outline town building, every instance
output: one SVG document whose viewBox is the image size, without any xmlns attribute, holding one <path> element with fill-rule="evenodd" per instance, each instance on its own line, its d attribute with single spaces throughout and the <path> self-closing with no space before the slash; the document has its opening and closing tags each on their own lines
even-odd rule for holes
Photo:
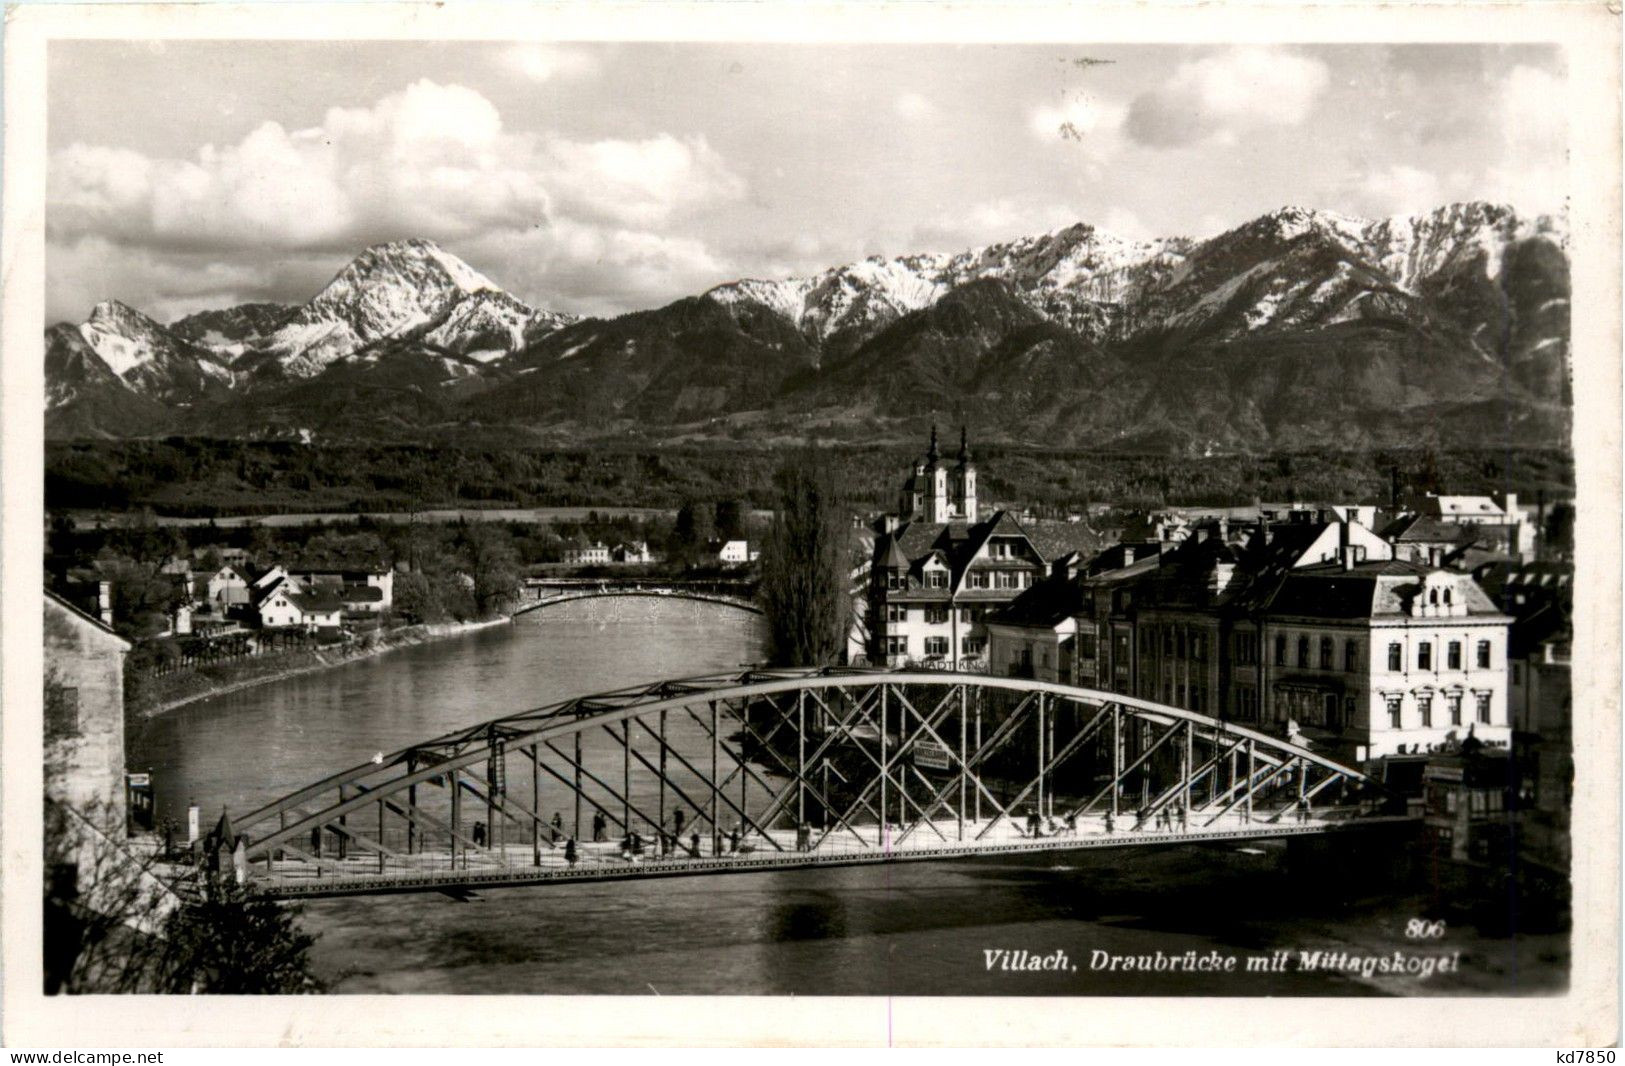
<svg viewBox="0 0 1625 1066">
<path fill-rule="evenodd" d="M 1513 619 L 1509 636 L 1509 701 L 1519 775 L 1518 804 L 1520 812 L 1519 841 L 1521 856 L 1566 878 L 1571 856 L 1570 822 L 1574 781 L 1572 691 L 1572 567 L 1565 562 L 1490 563 L 1474 573 L 1490 598 Z"/>
<path fill-rule="evenodd" d="M 109 832 L 124 833 L 126 814 L 126 791 L 124 734 L 124 658 L 132 645 L 101 621 L 48 590 L 44 594 L 44 659 L 46 671 L 45 728 L 46 769 L 44 785 L 47 797 L 70 808 Z"/>
<path fill-rule="evenodd" d="M 1114 691 L 1265 729 L 1355 764 L 1392 755 L 1456 750 L 1465 741 L 1506 750 L 1511 739 L 1507 676 L 1507 618 L 1468 575 L 1428 563 L 1392 559 L 1391 545 L 1358 522 L 1339 520 L 1334 512 L 1298 511 L 1287 520 L 1231 529 L 1227 518 L 1191 525 L 1178 543 L 1120 545 L 1064 577 L 1058 574 L 989 620 L 994 671 Z"/>
<path fill-rule="evenodd" d="M 870 568 L 867 610 L 868 659 L 893 665 L 921 662 L 975 670 L 987 668 L 988 618 L 1049 576 L 1052 563 L 1074 553 L 1093 553 L 1101 538 L 1085 523 L 1051 522 L 1022 523 L 1004 510 L 978 520 L 974 471 L 967 442 L 962 439 L 959 465 L 952 479 L 938 466 L 934 430 L 930 449 L 905 482 L 898 515 L 878 519 Z M 930 496 L 916 495 L 922 483 L 931 486 Z"/>
<path fill-rule="evenodd" d="M 588 541 L 584 538 L 579 538 L 565 546 L 562 557 L 564 563 L 571 565 L 608 565 L 611 561 L 610 548 L 601 542 Z"/>
<path fill-rule="evenodd" d="M 394 570 L 382 564 L 350 567 L 337 567 L 296 563 L 287 572 L 308 591 L 323 590 L 339 600 L 358 604 L 358 608 L 376 613 L 389 610 L 392 606 Z M 361 590 L 374 589 L 377 593 L 368 593 Z"/>
<path fill-rule="evenodd" d="M 231 608 L 244 606 L 251 602 L 250 585 L 246 570 L 237 564 L 223 564 L 220 568 L 207 576 L 205 582 L 205 593 L 208 604 L 217 613 L 223 614 Z"/>
<path fill-rule="evenodd" d="M 717 556 L 720 563 L 725 566 L 736 566 L 755 562 L 759 557 L 759 550 L 751 546 L 748 541 L 741 539 L 736 539 L 722 542 L 717 550 Z"/>
<path fill-rule="evenodd" d="M 642 541 L 618 543 L 610 550 L 610 561 L 615 564 L 628 565 L 635 565 L 652 563 L 654 558 L 646 542 Z"/>
</svg>

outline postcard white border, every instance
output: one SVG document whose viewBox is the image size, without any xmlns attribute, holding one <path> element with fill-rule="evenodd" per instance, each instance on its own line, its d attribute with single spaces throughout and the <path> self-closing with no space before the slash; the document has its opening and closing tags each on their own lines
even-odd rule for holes
<svg viewBox="0 0 1625 1066">
<path fill-rule="evenodd" d="M 1601 4 L 1147 4 L 784 4 L 720 3 L 512 4 L 24 5 L 8 9 L 5 42 L 4 228 L 0 236 L 0 402 L 3 413 L 0 634 L 3 736 L 4 1042 L 7 1046 L 524 1045 L 1155 1045 L 1597 1045 L 1618 1040 L 1620 701 L 1620 17 Z M 1568 53 L 1571 130 L 1573 294 L 1578 498 L 1575 646 L 1576 763 L 1573 968 L 1570 993 L 1561 997 L 1417 999 L 933 999 L 640 998 L 634 1011 L 616 997 L 534 997 L 467 998 L 348 996 L 285 998 L 44 997 L 40 994 L 39 847 L 43 376 L 42 371 L 46 41 L 55 38 L 311 38 L 866 42 L 1552 42 Z"/>
</svg>

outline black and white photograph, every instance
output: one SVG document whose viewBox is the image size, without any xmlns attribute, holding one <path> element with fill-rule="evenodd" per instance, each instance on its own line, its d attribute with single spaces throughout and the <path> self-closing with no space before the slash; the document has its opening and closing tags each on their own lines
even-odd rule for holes
<svg viewBox="0 0 1625 1066">
<path fill-rule="evenodd" d="M 1154 6 L 1096 36 L 1083 16 L 1005 36 L 847 19 L 769 33 L 715 31 L 703 6 L 600 36 L 493 18 L 345 22 L 140 31 L 142 7 L 34 42 L 35 124 L 7 129 L 39 171 L 6 263 L 7 622 L 35 659 L 6 673 L 7 852 L 11 923 L 8 982 L 51 1009 L 136 995 L 202 1012 L 231 996 L 434 997 L 458 1014 L 497 994 L 567 1017 L 572 997 L 734 997 L 729 1014 L 865 996 L 883 1019 L 851 1040 L 931 1043 L 927 1019 L 895 1031 L 894 1004 L 932 996 L 940 1013 L 1163 998 L 1216 1010 L 1433 997 L 1484 1021 L 1408 1029 L 1412 1043 L 1618 1039 L 1618 14 L 1554 4 L 1551 28 L 1290 33 L 1158 32 Z M 1580 290 L 1584 250 L 1602 253 L 1601 301 Z M 1612 115 L 1614 140 L 1598 144 L 1583 103 Z M 1121 1043 L 1172 1041 L 1149 1022 Z M 1033 1041 L 1094 1043 L 1086 1027 Z M 1576 44 L 1589 24 L 1606 64 Z"/>
</svg>

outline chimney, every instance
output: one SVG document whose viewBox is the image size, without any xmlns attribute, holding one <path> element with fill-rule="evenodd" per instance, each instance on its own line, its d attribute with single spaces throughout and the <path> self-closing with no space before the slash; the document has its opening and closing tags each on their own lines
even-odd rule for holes
<svg viewBox="0 0 1625 1066">
<path fill-rule="evenodd" d="M 1221 515 L 1218 520 L 1218 536 L 1221 541 L 1228 542 L 1229 538 L 1229 520 L 1228 515 Z"/>
<path fill-rule="evenodd" d="M 110 628 L 113 624 L 113 611 L 111 603 L 111 581 L 99 581 L 97 585 L 97 613 L 101 621 Z"/>
<path fill-rule="evenodd" d="M 1357 559 L 1357 549 L 1353 546 L 1345 544 L 1341 549 L 1341 555 L 1342 569 L 1345 571 L 1350 571 L 1354 569 Z"/>
<path fill-rule="evenodd" d="M 1443 561 L 1443 548 L 1439 546 L 1435 545 L 1428 548 L 1428 564 L 1436 569 L 1442 567 Z"/>
<path fill-rule="evenodd" d="M 1123 545 L 1123 567 L 1131 566 L 1135 560 L 1136 548 L 1132 545 Z"/>
</svg>

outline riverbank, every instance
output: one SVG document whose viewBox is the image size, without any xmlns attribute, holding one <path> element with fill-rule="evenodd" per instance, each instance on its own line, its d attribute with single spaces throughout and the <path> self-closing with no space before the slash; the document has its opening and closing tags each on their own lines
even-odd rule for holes
<svg viewBox="0 0 1625 1066">
<path fill-rule="evenodd" d="M 152 679 L 153 690 L 146 717 L 158 716 L 205 698 L 241 690 L 377 656 L 399 648 L 412 647 L 512 622 L 507 616 L 473 622 L 424 624 L 370 633 L 348 643 L 256 659 L 209 665 Z"/>
</svg>

